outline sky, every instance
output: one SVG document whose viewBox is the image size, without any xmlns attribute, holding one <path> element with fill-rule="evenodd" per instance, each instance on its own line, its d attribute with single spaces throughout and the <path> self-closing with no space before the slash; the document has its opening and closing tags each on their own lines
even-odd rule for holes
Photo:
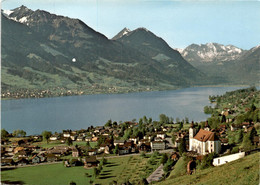
<svg viewBox="0 0 260 185">
<path fill-rule="evenodd" d="M 8 10 L 24 5 L 33 10 L 39 9 L 48 11 L 55 14 L 66 16 L 73 18 L 78 18 L 97 31 L 103 34 L 110 39 L 125 27 L 133 30 L 139 27 L 145 27 L 158 36 L 162 38 L 173 48 L 184 48 L 193 43 L 198 44 L 202 44 L 214 42 L 226 45 L 231 44 L 244 49 L 249 49 L 260 44 L 260 0 L 243 1 L 227 0 L 200 0 L 198 1 L 186 0 L 97 0 L 8 0 L 2 0 L 2 9 Z"/>
</svg>

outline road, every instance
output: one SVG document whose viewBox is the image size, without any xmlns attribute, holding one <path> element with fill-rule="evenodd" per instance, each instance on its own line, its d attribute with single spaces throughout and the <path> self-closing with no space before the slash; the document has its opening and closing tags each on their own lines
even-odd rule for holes
<svg viewBox="0 0 260 185">
<path fill-rule="evenodd" d="M 162 178 L 164 173 L 163 169 L 163 165 L 161 164 L 147 179 L 148 183 L 155 182 L 153 181 L 158 181 Z"/>
</svg>

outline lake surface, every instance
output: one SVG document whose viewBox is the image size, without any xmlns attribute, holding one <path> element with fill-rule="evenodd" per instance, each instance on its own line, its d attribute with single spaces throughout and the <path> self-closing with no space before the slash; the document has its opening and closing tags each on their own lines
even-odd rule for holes
<svg viewBox="0 0 260 185">
<path fill-rule="evenodd" d="M 190 121 L 203 121 L 210 116 L 203 113 L 204 106 L 210 104 L 208 99 L 209 95 L 221 95 L 228 91 L 233 91 L 242 87 L 194 87 L 177 90 L 167 91 L 120 94 L 110 94 L 94 95 L 78 96 L 62 97 L 35 99 L 3 100 L 1 102 L 1 123 L 3 128 L 10 132 L 17 129 L 22 129 L 26 131 L 28 135 L 35 134 L 40 134 L 43 130 L 47 130 L 60 132 L 64 129 L 77 129 L 86 128 L 91 125 L 95 126 L 100 125 L 104 125 L 110 118 L 114 121 L 130 121 L 135 118 L 138 120 L 145 115 L 154 119 L 152 120 L 159 120 L 159 115 L 162 113 L 170 117 L 183 119 L 184 117 L 188 117 Z"/>
</svg>

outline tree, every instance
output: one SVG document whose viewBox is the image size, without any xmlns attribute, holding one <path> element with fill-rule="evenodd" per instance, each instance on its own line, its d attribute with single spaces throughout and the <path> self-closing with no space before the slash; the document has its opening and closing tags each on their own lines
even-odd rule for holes
<svg viewBox="0 0 260 185">
<path fill-rule="evenodd" d="M 148 123 L 151 124 L 152 122 L 152 118 L 151 117 L 148 119 Z"/>
<path fill-rule="evenodd" d="M 111 127 L 112 125 L 112 120 L 110 118 L 110 121 L 109 119 L 105 125 L 105 127 Z"/>
<path fill-rule="evenodd" d="M 118 125 L 116 121 L 113 122 L 113 127 L 116 127 Z"/>
<path fill-rule="evenodd" d="M 148 122 L 148 120 L 146 116 L 143 116 L 143 121 L 146 125 Z"/>
<path fill-rule="evenodd" d="M 105 143 L 106 139 L 103 135 L 101 135 L 98 140 L 97 145 L 97 146 L 101 146 L 100 145 Z"/>
<path fill-rule="evenodd" d="M 44 137 L 44 141 L 45 139 L 48 144 L 49 141 L 50 136 L 51 138 L 52 132 L 48 131 L 47 131 L 43 131 L 42 134 L 43 139 Z"/>
<path fill-rule="evenodd" d="M 241 144 L 240 148 L 244 149 L 244 151 L 248 151 L 249 150 L 252 148 L 252 144 L 250 138 L 250 133 L 248 133 L 244 135 L 242 144 Z"/>
<path fill-rule="evenodd" d="M 254 136 L 257 135 L 257 131 L 256 131 L 255 127 L 253 127 L 250 132 L 249 135 L 250 133 L 250 138 L 251 142 L 253 142 Z"/>
<path fill-rule="evenodd" d="M 183 122 L 179 122 L 179 125 L 178 130 L 181 130 L 183 127 Z"/>
<path fill-rule="evenodd" d="M 94 168 L 93 171 L 93 176 L 96 178 L 99 174 L 99 172 L 97 168 Z"/>
<path fill-rule="evenodd" d="M 114 154 L 118 154 L 119 148 L 119 147 L 120 146 L 116 145 L 114 150 L 113 151 Z"/>
<path fill-rule="evenodd" d="M 160 123 L 164 124 L 168 124 L 169 122 L 169 116 L 168 118 L 165 114 L 161 114 L 159 115 L 160 121 Z"/>
<path fill-rule="evenodd" d="M 186 143 L 184 138 L 182 138 L 178 147 L 178 148 L 180 155 L 181 155 L 186 152 Z"/>
<path fill-rule="evenodd" d="M 186 124 L 189 123 L 189 118 L 187 117 L 185 117 L 185 122 Z"/>
<path fill-rule="evenodd" d="M 172 138 L 171 138 L 173 145 L 175 143 L 176 139 L 176 137 L 174 133 L 172 133 Z"/>
<path fill-rule="evenodd" d="M 17 137 L 25 137 L 26 133 L 24 130 L 14 130 L 13 133 L 14 136 Z"/>
<path fill-rule="evenodd" d="M 243 140 L 243 133 L 241 129 L 240 129 L 237 134 L 235 140 L 236 143 L 241 143 Z"/>
<path fill-rule="evenodd" d="M 69 146 L 71 146 L 73 143 L 72 139 L 69 137 L 66 139 L 66 144 Z"/>
<path fill-rule="evenodd" d="M 1 138 L 6 138 L 9 134 L 5 129 L 1 129 Z"/>
<path fill-rule="evenodd" d="M 177 116 L 176 121 L 177 124 L 178 122 L 179 124 L 180 120 Z"/>
<path fill-rule="evenodd" d="M 143 124 L 143 119 L 141 117 L 139 120 L 139 126 L 142 126 Z"/>
<path fill-rule="evenodd" d="M 138 184 L 141 185 L 148 185 L 149 184 L 147 180 L 145 179 L 147 178 L 142 178 Z"/>
<path fill-rule="evenodd" d="M 163 153 L 160 163 L 163 164 L 165 164 L 167 162 L 168 158 L 167 154 L 165 153 Z"/>
</svg>

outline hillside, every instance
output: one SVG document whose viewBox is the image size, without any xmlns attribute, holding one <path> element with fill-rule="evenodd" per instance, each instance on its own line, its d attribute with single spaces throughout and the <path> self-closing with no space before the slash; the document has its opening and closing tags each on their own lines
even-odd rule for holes
<svg viewBox="0 0 260 185">
<path fill-rule="evenodd" d="M 80 20 L 57 15 L 41 10 L 34 11 L 24 6 L 22 6 L 11 11 L 2 11 L 2 97 L 40 97 L 77 94 L 110 93 L 135 91 L 156 90 L 173 89 L 186 86 L 203 84 L 208 83 L 205 75 L 186 62 L 177 51 L 172 50 L 161 38 L 155 36 L 149 31 L 148 35 L 139 35 L 145 39 L 148 37 L 153 39 L 153 43 L 152 47 L 147 47 L 141 43 L 136 43 L 134 47 L 118 40 L 110 40 L 102 34 L 92 29 Z M 155 54 L 155 49 L 160 48 L 162 43 L 167 51 L 166 56 L 160 51 Z M 163 62 L 168 55 L 171 59 Z M 20 94 L 26 90 L 27 94 Z"/>
<path fill-rule="evenodd" d="M 223 184 L 227 185 L 231 184 L 242 185 L 246 184 L 255 185 L 259 184 L 259 152 L 254 154 L 250 155 L 238 160 L 218 167 L 212 167 L 207 169 L 201 170 L 197 170 L 195 174 L 191 175 L 184 175 L 177 177 L 170 178 L 171 176 L 164 181 L 156 183 L 162 185 L 181 185 L 193 184 L 200 185 L 204 184 L 211 185 L 216 185 Z"/>
</svg>

